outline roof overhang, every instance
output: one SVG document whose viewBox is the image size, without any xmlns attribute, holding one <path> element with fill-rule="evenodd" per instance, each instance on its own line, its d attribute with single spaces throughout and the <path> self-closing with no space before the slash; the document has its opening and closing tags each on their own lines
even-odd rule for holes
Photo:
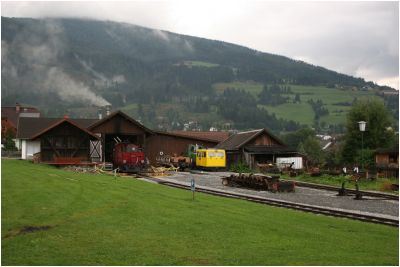
<svg viewBox="0 0 400 267">
<path fill-rule="evenodd" d="M 286 154 L 284 155 L 291 154 L 300 154 L 298 151 L 291 149 L 287 147 L 275 146 L 246 146 L 245 148 L 244 146 L 244 151 L 251 154 L 258 154 L 273 155 Z"/>
<path fill-rule="evenodd" d="M 122 116 L 123 117 L 133 124 L 142 129 L 144 132 L 149 134 L 153 136 L 154 132 L 143 125 L 129 116 L 123 112 L 119 110 L 112 113 L 104 118 L 100 120 L 88 127 L 88 130 L 92 131 L 93 130 L 98 126 L 110 120 L 114 117 L 118 115 Z"/>
<path fill-rule="evenodd" d="M 79 126 L 70 120 L 66 118 L 64 119 L 60 119 L 62 120 L 58 121 L 52 125 L 38 133 L 30 138 L 30 140 L 33 140 L 39 138 L 39 137 L 47 132 L 52 129 L 55 128 L 63 123 L 68 123 L 79 129 L 87 134 L 97 140 L 99 139 L 99 137 L 91 132 Z"/>
</svg>

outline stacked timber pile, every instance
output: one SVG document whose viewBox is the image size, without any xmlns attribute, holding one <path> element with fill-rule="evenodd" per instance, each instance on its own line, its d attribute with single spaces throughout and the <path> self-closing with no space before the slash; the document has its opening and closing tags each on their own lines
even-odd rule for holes
<svg viewBox="0 0 400 267">
<path fill-rule="evenodd" d="M 100 170 L 93 167 L 79 166 L 70 165 L 62 168 L 64 169 L 64 170 L 77 172 L 82 173 L 98 173 L 98 170 Z"/>
<path fill-rule="evenodd" d="M 236 175 L 232 174 L 231 176 L 222 178 L 222 184 L 226 186 L 233 186 L 250 188 L 260 190 L 267 190 L 273 192 L 294 192 L 295 186 L 294 182 L 288 181 L 279 181 L 280 176 L 270 176 L 258 174 L 240 174 Z"/>
<path fill-rule="evenodd" d="M 146 169 L 141 172 L 142 175 L 153 176 L 159 177 L 162 176 L 166 176 L 171 175 L 167 172 L 173 171 L 177 172 L 179 168 L 175 167 L 172 165 L 169 166 L 171 167 L 158 167 L 150 166 Z"/>
</svg>

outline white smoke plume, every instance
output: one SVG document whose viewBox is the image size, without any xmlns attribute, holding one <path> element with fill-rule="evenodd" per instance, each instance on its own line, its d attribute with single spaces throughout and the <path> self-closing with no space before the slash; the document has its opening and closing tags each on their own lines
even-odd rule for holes
<svg viewBox="0 0 400 267">
<path fill-rule="evenodd" d="M 1 60 L 2 66 L 1 70 L 2 76 L 6 76 L 5 77 L 9 76 L 14 79 L 17 78 L 18 74 L 17 68 L 14 65 L 11 60 L 9 56 L 10 55 L 9 51 L 9 47 L 8 43 L 2 40 L 1 43 Z"/>
<path fill-rule="evenodd" d="M 110 79 L 108 78 L 103 74 L 95 70 L 94 71 L 93 65 L 91 62 L 87 62 L 79 57 L 79 56 L 75 54 L 75 57 L 80 63 L 84 68 L 87 71 L 92 74 L 95 78 L 96 79 L 93 79 L 94 84 L 99 87 L 107 87 L 113 84 L 118 84 L 127 82 L 124 75 L 115 75 Z"/>
<path fill-rule="evenodd" d="M 48 70 L 46 79 L 44 83 L 44 88 L 50 91 L 55 90 L 58 94 L 64 101 L 73 102 L 80 102 L 84 101 L 90 104 L 97 106 L 105 106 L 111 104 L 101 97 L 98 96 L 90 90 L 90 88 L 86 86 L 81 82 L 79 82 L 73 79 L 61 69 L 57 67 L 53 67 Z"/>
<path fill-rule="evenodd" d="M 116 75 L 112 77 L 112 82 L 115 83 L 119 83 L 117 84 L 124 83 L 126 82 L 125 76 L 123 75 Z"/>
<path fill-rule="evenodd" d="M 163 31 L 157 29 L 153 29 L 155 30 L 152 30 L 153 34 L 157 37 L 158 37 L 167 42 L 170 42 L 170 40 L 167 33 Z"/>
<path fill-rule="evenodd" d="M 13 79 L 18 82 L 19 80 L 23 81 L 29 81 L 36 90 L 41 90 L 55 93 L 60 97 L 62 101 L 88 103 L 98 106 L 110 105 L 103 97 L 97 95 L 87 86 L 82 82 L 77 80 L 65 72 L 60 66 L 60 58 L 63 54 L 65 49 L 62 39 L 63 29 L 55 20 L 46 19 L 40 27 L 44 27 L 44 33 L 42 28 L 36 29 L 44 35 L 38 36 L 35 29 L 29 29 L 17 34 L 10 44 L 2 40 L 2 75 L 7 79 Z M 19 56 L 19 62 L 23 62 L 25 71 L 21 71 L 11 59 L 17 55 Z M 23 82 L 20 86 L 26 86 L 27 82 Z M 29 67 L 29 71 L 25 70 Z"/>
<path fill-rule="evenodd" d="M 187 51 L 192 52 L 194 52 L 194 49 L 191 43 L 187 40 L 185 40 L 184 43 L 184 47 Z"/>
</svg>

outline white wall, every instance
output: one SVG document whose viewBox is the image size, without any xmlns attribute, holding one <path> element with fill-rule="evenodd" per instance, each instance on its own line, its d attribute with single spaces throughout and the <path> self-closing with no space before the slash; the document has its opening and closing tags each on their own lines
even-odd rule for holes
<svg viewBox="0 0 400 267">
<path fill-rule="evenodd" d="M 26 159 L 26 151 L 27 143 L 26 145 L 27 140 L 21 140 L 21 157 L 22 159 Z"/>
<path fill-rule="evenodd" d="M 18 151 L 19 150 L 20 151 L 22 147 L 21 148 L 22 144 L 22 143 L 20 139 L 13 139 L 13 140 L 15 143 L 15 145 Z"/>
<path fill-rule="evenodd" d="M 294 169 L 302 169 L 303 167 L 303 161 L 302 157 L 279 157 L 281 158 L 276 158 L 276 163 L 278 166 L 282 164 L 282 165 L 285 164 L 285 165 L 294 162 L 294 165 L 291 167 Z"/>
<path fill-rule="evenodd" d="M 33 159 L 33 154 L 40 152 L 40 141 L 22 140 L 22 149 L 21 158 L 24 159 Z"/>
</svg>

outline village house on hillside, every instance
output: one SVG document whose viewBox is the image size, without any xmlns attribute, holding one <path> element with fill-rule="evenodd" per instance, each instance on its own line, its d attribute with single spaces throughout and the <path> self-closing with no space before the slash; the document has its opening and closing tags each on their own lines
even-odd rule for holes
<svg viewBox="0 0 400 267">
<path fill-rule="evenodd" d="M 17 133 L 18 123 L 19 118 L 26 117 L 40 117 L 40 111 L 37 109 L 32 107 L 22 106 L 18 103 L 14 106 L 7 106 L 1 107 L 1 119 L 2 131 L 1 129 L 2 142 L 3 144 L 6 133 L 11 133 L 13 139 L 15 138 Z M 16 142 L 16 147 L 20 150 L 20 144 Z"/>
</svg>

